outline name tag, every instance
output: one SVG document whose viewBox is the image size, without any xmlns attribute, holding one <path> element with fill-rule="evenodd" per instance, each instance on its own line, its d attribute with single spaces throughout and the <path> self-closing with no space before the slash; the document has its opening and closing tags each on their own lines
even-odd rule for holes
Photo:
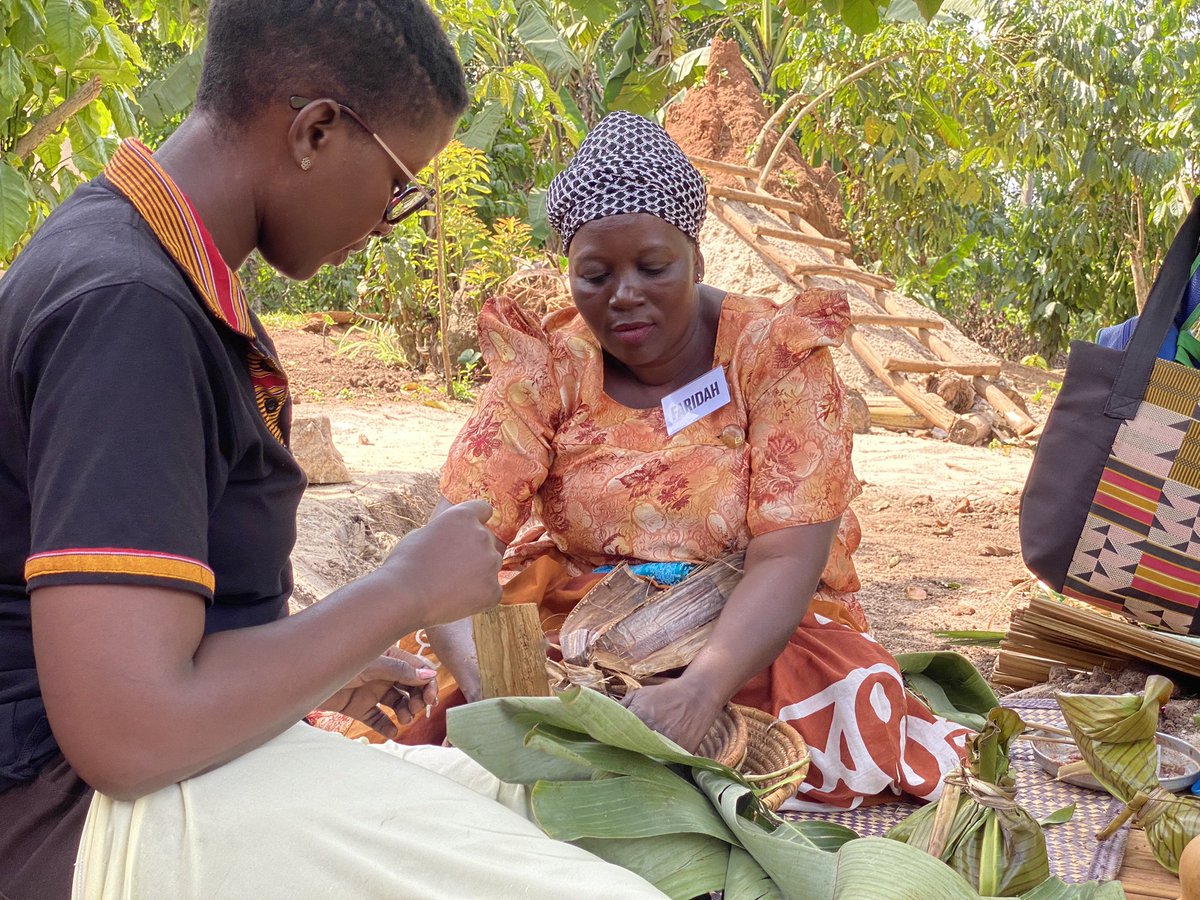
<svg viewBox="0 0 1200 900">
<path fill-rule="evenodd" d="M 718 367 L 666 396 L 661 400 L 668 436 L 672 435 L 731 402 L 724 367 Z"/>
</svg>

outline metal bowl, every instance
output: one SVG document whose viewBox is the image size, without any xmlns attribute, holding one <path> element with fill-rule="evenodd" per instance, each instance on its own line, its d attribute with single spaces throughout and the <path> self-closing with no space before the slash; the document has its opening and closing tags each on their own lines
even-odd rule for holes
<svg viewBox="0 0 1200 900">
<path fill-rule="evenodd" d="M 1176 751 L 1189 758 L 1194 766 L 1185 774 L 1168 778 L 1160 778 L 1160 783 L 1165 790 L 1176 792 L 1186 790 L 1200 778 L 1200 750 L 1179 738 L 1160 732 L 1157 735 L 1159 745 Z M 1031 743 L 1034 756 L 1040 767 L 1052 777 L 1056 777 L 1061 763 L 1057 757 L 1062 751 L 1063 745 L 1049 742 L 1040 742 L 1035 739 Z M 1067 783 L 1092 790 L 1104 790 L 1090 773 L 1067 776 L 1062 780 Z"/>
</svg>

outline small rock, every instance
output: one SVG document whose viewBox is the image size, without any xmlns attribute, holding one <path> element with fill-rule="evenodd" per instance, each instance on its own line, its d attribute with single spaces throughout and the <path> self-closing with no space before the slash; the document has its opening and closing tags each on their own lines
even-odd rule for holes
<svg viewBox="0 0 1200 900">
<path fill-rule="evenodd" d="M 999 489 L 1000 493 L 1008 495 L 1014 495 L 1018 493 L 1018 489 L 1009 485 L 1002 485 Z"/>
<path fill-rule="evenodd" d="M 976 612 L 976 608 L 965 603 L 959 603 L 951 608 L 950 613 L 954 616 L 965 616 L 974 615 Z"/>
<path fill-rule="evenodd" d="M 950 537 L 954 535 L 954 527 L 948 524 L 940 524 L 932 530 L 934 535 L 941 536 Z"/>
<path fill-rule="evenodd" d="M 924 589 L 914 585 L 909 585 L 905 591 L 905 596 L 907 600 L 914 601 L 922 601 L 928 599 L 928 592 Z"/>
<path fill-rule="evenodd" d="M 900 557 L 897 555 L 893 555 L 888 558 L 887 563 L 887 568 L 893 568 L 897 566 L 900 562 Z"/>
<path fill-rule="evenodd" d="M 296 417 L 293 422 L 290 439 L 290 449 L 307 476 L 310 484 L 334 484 L 352 482 L 353 477 L 346 466 L 343 458 L 333 443 L 331 425 L 328 416 Z"/>
<path fill-rule="evenodd" d="M 358 439 L 360 444 L 369 446 L 373 443 L 368 436 L 364 433 L 360 433 Z"/>
<path fill-rule="evenodd" d="M 878 512 L 890 508 L 891 504 L 887 501 L 882 501 L 874 506 L 873 509 Z"/>
<path fill-rule="evenodd" d="M 958 501 L 955 508 L 955 513 L 969 513 L 973 511 L 973 507 L 969 498 L 965 497 Z"/>
</svg>

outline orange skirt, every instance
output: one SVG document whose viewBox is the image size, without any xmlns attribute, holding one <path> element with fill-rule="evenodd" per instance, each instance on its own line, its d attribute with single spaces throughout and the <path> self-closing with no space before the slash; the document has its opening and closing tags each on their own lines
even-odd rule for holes
<svg viewBox="0 0 1200 900">
<path fill-rule="evenodd" d="M 939 797 L 943 778 L 960 764 L 969 730 L 935 715 L 905 688 L 895 659 L 868 633 L 867 619 L 855 596 L 839 593 L 821 586 L 807 614 L 777 659 L 742 688 L 732 701 L 764 710 L 796 727 L 808 745 L 813 762 L 796 798 L 784 805 L 784 810 L 827 807 L 854 808 L 870 797 L 882 799 L 904 793 L 927 801 Z M 537 602 L 547 638 L 556 645 L 558 629 L 576 603 L 603 576 L 591 573 L 573 576 L 557 553 L 537 558 L 504 585 L 502 603 Z M 420 717 L 401 732 L 400 742 L 410 744 L 443 742 L 446 710 L 465 701 L 452 676 L 443 666 L 439 671 L 439 701 L 428 718 Z M 375 732 L 342 716 L 314 723 L 368 740 L 383 740 Z M 400 641 L 402 649 L 436 659 L 421 631 Z"/>
</svg>

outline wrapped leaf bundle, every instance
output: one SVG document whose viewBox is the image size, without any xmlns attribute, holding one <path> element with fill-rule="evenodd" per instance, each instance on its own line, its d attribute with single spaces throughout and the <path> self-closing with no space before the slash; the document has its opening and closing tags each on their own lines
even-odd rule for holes
<svg viewBox="0 0 1200 900">
<path fill-rule="evenodd" d="M 727 900 L 981 900 L 978 893 L 945 864 L 912 847 L 880 838 L 858 838 L 852 830 L 825 822 L 784 822 L 762 806 L 750 785 L 739 774 L 716 762 L 689 754 L 649 728 L 619 704 L 595 692 L 576 688 L 554 697 L 493 699 L 450 709 L 447 727 L 451 741 L 501 780 L 531 785 L 530 803 L 535 820 L 548 835 L 573 842 L 608 861 L 636 872 L 669 896 L 683 900 L 722 890 Z M 1118 883 L 1069 885 L 1050 878 L 1028 894 L 1026 900 L 1118 900 L 1125 895 Z"/>
<path fill-rule="evenodd" d="M 1010 770 L 1008 753 L 1011 741 L 1024 730 L 1024 723 L 1014 711 L 997 707 L 989 713 L 982 730 L 969 741 L 967 759 L 961 768 L 946 777 L 942 796 L 937 802 L 921 808 L 889 831 L 886 837 L 913 845 L 946 862 L 984 896 L 1015 896 L 1033 888 L 1050 878 L 1045 836 L 1038 821 L 1015 802 L 1015 780 Z"/>
<path fill-rule="evenodd" d="M 1132 816 L 1144 828 L 1147 840 L 1156 859 L 1171 872 L 1178 872 L 1180 856 L 1190 840 L 1200 834 L 1200 798 L 1177 796 L 1162 788 L 1158 777 L 1159 757 L 1156 737 L 1161 706 L 1170 698 L 1175 686 L 1164 676 L 1150 675 L 1141 696 L 1130 694 L 1112 696 L 1059 694 L 1057 699 L 1087 768 L 1109 793 L 1126 804 L 1126 810 L 1113 825 L 1118 825 Z"/>
</svg>

